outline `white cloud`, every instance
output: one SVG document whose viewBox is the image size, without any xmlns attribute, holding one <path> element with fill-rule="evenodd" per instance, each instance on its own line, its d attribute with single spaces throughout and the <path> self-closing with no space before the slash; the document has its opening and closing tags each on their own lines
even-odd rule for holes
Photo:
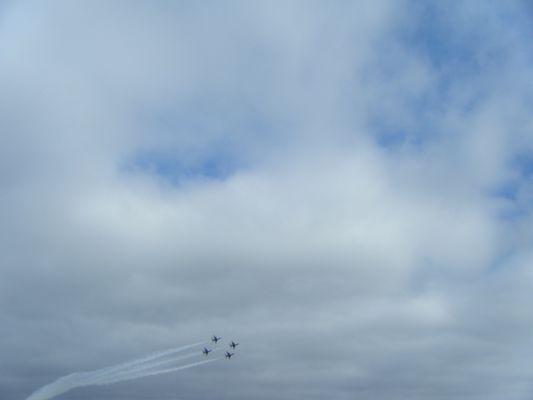
<svg viewBox="0 0 533 400">
<path fill-rule="evenodd" d="M 527 398 L 527 333 L 533 323 L 522 305 L 529 301 L 530 184 L 511 162 L 517 154 L 529 153 L 531 120 L 525 102 L 530 98 L 528 52 L 520 29 L 501 22 L 498 5 L 454 8 L 437 22 L 455 28 L 448 47 L 475 36 L 479 41 L 462 43 L 481 64 L 500 54 L 508 57 L 474 73 L 468 60 L 438 64 L 429 53 L 440 49 L 417 47 L 424 38 L 412 38 L 428 16 L 426 7 L 382 1 L 377 4 L 305 3 L 154 4 L 113 2 L 11 3 L 4 7 L 0 25 L 0 49 L 4 56 L 0 69 L 1 173 L 0 216 L 6 228 L 1 233 L 0 331 L 6 339 L 0 347 L 8 369 L 1 398 L 23 398 L 40 384 L 75 369 L 88 369 L 213 333 L 239 337 L 243 343 L 238 362 L 179 382 L 182 394 L 201 399 L 215 387 L 221 398 L 296 398 L 302 395 L 337 398 L 475 398 L 496 398 L 506 391 L 517 399 Z M 125 394 L 175 392 L 173 381 L 146 381 Z M 517 200 L 496 198 L 494 190 L 510 181 L 517 187 Z M 231 164 L 222 175 L 206 173 L 210 163 Z M 521 210 L 517 219 L 501 219 L 502 209 Z M 400 135 L 400 140 L 380 145 L 381 134 Z M 244 377 L 236 387 L 223 384 L 234 374 Z M 108 390 L 108 398 L 124 396 Z"/>
</svg>

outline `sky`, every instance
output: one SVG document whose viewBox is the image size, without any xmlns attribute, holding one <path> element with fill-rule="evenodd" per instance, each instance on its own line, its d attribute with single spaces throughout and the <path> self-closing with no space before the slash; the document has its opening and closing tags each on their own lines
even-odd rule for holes
<svg viewBox="0 0 533 400">
<path fill-rule="evenodd" d="M 523 400 L 533 397 L 533 163 L 533 8 L 528 1 L 224 1 L 52 1 L 8 0 L 0 4 L 0 399 L 23 400 L 40 387 L 71 372 L 100 369 L 157 351 L 209 339 L 213 333 L 241 342 L 235 358 L 179 372 L 105 386 L 78 388 L 56 398 L 63 400 L 338 399 L 446 399 Z"/>
</svg>

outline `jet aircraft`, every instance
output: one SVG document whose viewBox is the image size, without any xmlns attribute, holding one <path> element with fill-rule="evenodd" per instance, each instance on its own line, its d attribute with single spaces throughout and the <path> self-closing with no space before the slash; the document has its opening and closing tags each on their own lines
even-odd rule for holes
<svg viewBox="0 0 533 400">
<path fill-rule="evenodd" d="M 231 347 L 234 349 L 236 348 L 236 346 L 240 343 L 237 343 L 233 341 L 231 341 L 229 345 Z"/>
<path fill-rule="evenodd" d="M 209 356 L 208 355 L 212 350 L 205 347 L 204 348 L 202 352 L 205 356 Z"/>
<path fill-rule="evenodd" d="M 215 335 L 213 335 L 211 341 L 215 343 L 216 344 L 221 338 L 222 337 L 218 337 Z"/>
<path fill-rule="evenodd" d="M 234 353 L 226 352 L 225 355 L 226 358 L 229 359 L 234 355 Z"/>
</svg>

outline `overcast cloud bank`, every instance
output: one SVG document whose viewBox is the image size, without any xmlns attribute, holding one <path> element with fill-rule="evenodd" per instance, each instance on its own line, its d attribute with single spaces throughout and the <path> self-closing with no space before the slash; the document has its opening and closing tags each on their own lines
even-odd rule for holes
<svg viewBox="0 0 533 400">
<path fill-rule="evenodd" d="M 533 317 L 527 306 L 533 301 L 533 225 L 532 8 L 525 2 L 469 1 L 443 5 L 381 0 L 354 4 L 339 2 L 159 2 L 9 1 L 0 5 L 0 236 L 0 351 L 2 362 L 0 397 L 6 400 L 25 399 L 33 390 L 72 371 L 97 369 L 138 355 L 219 334 L 241 341 L 241 352 L 230 363 L 108 387 L 76 389 L 63 398 L 95 398 L 272 399 L 328 398 L 337 399 L 531 399 Z"/>
</svg>

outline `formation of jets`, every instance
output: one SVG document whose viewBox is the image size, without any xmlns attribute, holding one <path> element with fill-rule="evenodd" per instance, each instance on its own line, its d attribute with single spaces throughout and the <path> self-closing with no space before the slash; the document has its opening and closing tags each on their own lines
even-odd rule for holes
<svg viewBox="0 0 533 400">
<path fill-rule="evenodd" d="M 239 343 L 232 340 L 229 344 L 229 348 L 235 349 L 239 344 Z M 212 350 L 206 347 L 204 347 L 202 351 L 202 353 L 207 357 Z M 212 342 L 216 345 L 219 340 L 223 338 L 219 337 L 215 336 L 217 335 L 213 335 L 211 339 Z M 232 353 L 226 350 L 225 354 L 225 358 L 229 359 L 236 353 Z"/>
</svg>

